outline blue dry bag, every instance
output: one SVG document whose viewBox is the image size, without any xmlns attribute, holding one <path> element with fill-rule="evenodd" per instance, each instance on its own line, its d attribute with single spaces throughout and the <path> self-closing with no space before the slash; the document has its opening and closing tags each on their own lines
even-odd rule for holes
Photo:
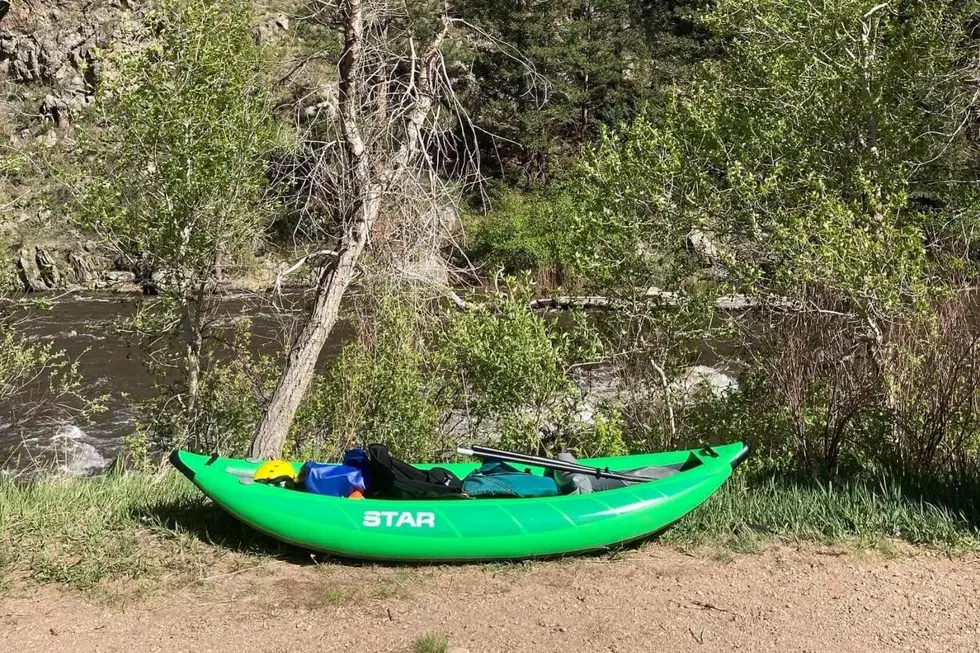
<svg viewBox="0 0 980 653">
<path fill-rule="evenodd" d="M 362 473 L 359 469 L 346 465 L 318 463 L 308 460 L 301 469 L 299 476 L 299 481 L 304 491 L 317 494 L 346 497 L 356 490 L 363 492 L 366 488 Z"/>
</svg>

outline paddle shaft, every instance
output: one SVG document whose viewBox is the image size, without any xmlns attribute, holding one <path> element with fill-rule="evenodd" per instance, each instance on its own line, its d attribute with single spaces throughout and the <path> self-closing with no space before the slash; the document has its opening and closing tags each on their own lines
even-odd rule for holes
<svg viewBox="0 0 980 653">
<path fill-rule="evenodd" d="M 622 474 L 605 469 L 590 467 L 576 463 L 505 451 L 473 445 L 469 448 L 457 447 L 457 453 L 486 459 L 491 458 L 511 462 L 526 464 L 553 470 L 582 474 L 600 478 L 605 478 L 619 480 L 627 482 L 648 482 L 653 479 L 627 474 Z"/>
</svg>

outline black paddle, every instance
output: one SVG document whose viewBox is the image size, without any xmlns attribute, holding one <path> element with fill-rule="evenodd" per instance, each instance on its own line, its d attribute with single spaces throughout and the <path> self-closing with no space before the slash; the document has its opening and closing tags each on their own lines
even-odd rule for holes
<svg viewBox="0 0 980 653">
<path fill-rule="evenodd" d="M 553 470 L 584 474 L 599 478 L 605 478 L 619 480 L 627 482 L 650 482 L 651 478 L 613 472 L 608 469 L 597 468 L 564 461 L 500 450 L 474 445 L 467 447 L 457 447 L 456 452 L 461 455 L 472 456 L 485 459 L 490 458 L 511 462 L 526 464 Z"/>
</svg>

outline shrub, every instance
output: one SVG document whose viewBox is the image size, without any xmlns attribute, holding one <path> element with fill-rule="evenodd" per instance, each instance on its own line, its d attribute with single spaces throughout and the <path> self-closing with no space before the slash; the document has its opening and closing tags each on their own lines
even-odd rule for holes
<svg viewBox="0 0 980 653">
<path fill-rule="evenodd" d="M 43 417 L 47 419 L 63 418 L 67 414 L 79 414 L 83 417 L 91 413 L 101 412 L 104 408 L 103 397 L 85 397 L 82 393 L 82 380 L 76 361 L 71 359 L 63 350 L 56 349 L 51 342 L 39 344 L 18 333 L 12 320 L 0 314 L 0 413 L 8 427 Z"/>
<path fill-rule="evenodd" d="M 564 219 L 570 208 L 567 196 L 558 192 L 536 194 L 505 190 L 496 196 L 492 210 L 484 215 L 470 215 L 466 221 L 471 235 L 467 253 L 470 258 L 492 269 L 501 269 L 508 274 L 534 272 L 547 277 L 552 284 L 565 283 L 565 264 L 569 259 L 562 228 Z"/>
<path fill-rule="evenodd" d="M 195 451 L 241 457 L 246 453 L 254 427 L 260 417 L 265 400 L 279 374 L 275 359 L 254 351 L 250 330 L 250 320 L 240 320 L 232 332 L 214 340 L 217 345 L 208 349 L 209 364 L 202 373 L 197 401 L 192 415 L 186 415 L 180 396 L 167 386 L 164 373 L 157 375 L 157 397 L 139 404 L 140 411 L 145 417 L 137 423 L 133 433 L 124 443 L 138 467 L 149 467 L 149 453 L 155 450 L 182 447 Z M 185 420 L 191 420 L 186 432 L 190 436 L 185 438 Z"/>
<path fill-rule="evenodd" d="M 976 473 L 980 454 L 980 330 L 976 308 L 968 294 L 936 302 L 931 316 L 896 326 L 891 332 L 894 400 L 892 416 L 898 456 L 905 471 L 919 476 L 964 477 Z"/>
<path fill-rule="evenodd" d="M 418 310 L 418 305 L 410 299 L 411 295 L 382 289 L 374 315 L 360 321 L 358 339 L 348 344 L 326 373 L 316 380 L 310 394 L 299 410 L 291 434 L 292 448 L 306 456 L 335 459 L 348 448 L 369 441 L 385 442 L 394 455 L 411 460 L 426 460 L 436 455 L 442 448 L 439 426 L 439 375 L 427 358 L 426 330 L 434 326 L 433 318 Z"/>
<path fill-rule="evenodd" d="M 11 293 L 20 290 L 21 285 L 13 261 L 0 251 L 0 294 L 7 293 Z"/>
<path fill-rule="evenodd" d="M 318 380 L 299 411 L 290 439 L 292 451 L 310 457 L 335 458 L 348 448 L 369 441 L 385 442 L 396 456 L 411 460 L 429 460 L 446 450 L 449 437 L 482 438 L 489 428 L 500 436 L 500 445 L 524 451 L 555 451 L 572 447 L 584 455 L 614 454 L 625 450 L 619 415 L 598 413 L 593 428 L 576 420 L 581 394 L 566 373 L 571 362 L 594 355 L 596 343 L 582 333 L 588 330 L 581 324 L 575 338 L 566 327 L 528 311 L 529 285 L 512 279 L 511 292 L 495 295 L 484 308 L 455 312 L 438 318 L 418 295 L 403 288 L 386 288 L 369 293 L 378 298 L 373 312 L 357 316 L 359 337 L 347 345 Z M 465 424 L 462 430 L 450 428 L 454 419 Z"/>
</svg>

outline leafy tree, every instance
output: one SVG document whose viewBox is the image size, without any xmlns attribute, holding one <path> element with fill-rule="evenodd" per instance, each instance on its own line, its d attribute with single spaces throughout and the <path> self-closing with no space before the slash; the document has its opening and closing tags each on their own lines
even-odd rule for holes
<svg viewBox="0 0 980 653">
<path fill-rule="evenodd" d="M 778 0 L 720 0 L 703 22 L 726 46 L 723 61 L 704 63 L 688 87 L 675 90 L 659 120 L 642 118 L 605 134 L 564 186 L 576 208 L 568 222 L 573 264 L 581 276 L 603 291 L 636 298 L 652 285 L 681 292 L 686 313 L 663 310 L 656 294 L 632 305 L 630 349 L 649 352 L 637 343 L 684 340 L 684 335 L 717 325 L 712 299 L 736 289 L 764 302 L 789 299 L 794 307 L 840 315 L 839 328 L 852 330 L 851 343 L 869 343 L 867 355 L 876 361 L 886 409 L 894 410 L 894 358 L 885 323 L 928 311 L 930 297 L 949 288 L 949 262 L 942 260 L 956 227 L 970 234 L 976 219 L 975 153 L 964 129 L 970 117 L 973 93 L 962 70 L 975 49 L 967 34 L 972 4 L 912 1 L 894 5 L 863 0 L 839 0 L 817 4 Z M 710 247 L 691 252 L 691 234 L 709 234 Z M 810 355 L 830 357 L 832 352 L 815 352 L 822 342 L 812 341 Z M 808 420 L 813 411 L 798 411 L 799 420 Z M 716 269 L 705 275 L 707 262 Z"/>
<path fill-rule="evenodd" d="M 459 3 L 459 12 L 506 46 L 481 49 L 473 57 L 472 70 L 476 82 L 470 104 L 475 122 L 491 134 L 485 148 L 491 162 L 497 159 L 535 179 L 548 179 L 561 169 L 561 162 L 598 134 L 599 126 L 632 119 L 666 81 L 681 78 L 691 63 L 705 54 L 706 32 L 697 29 L 683 16 L 700 2 L 639 2 L 635 0 L 555 0 L 548 2 L 495 2 L 491 0 L 469 0 Z M 533 72 L 514 54 L 519 53 L 534 65 Z"/>
<path fill-rule="evenodd" d="M 686 277 L 683 236 L 696 226 L 718 235 L 717 256 L 726 259 L 733 281 L 756 292 L 778 292 L 805 299 L 818 292 L 832 296 L 847 309 L 881 315 L 916 303 L 931 281 L 927 251 L 929 226 L 937 222 L 935 210 L 912 199 L 927 192 L 950 212 L 970 201 L 971 170 L 949 165 L 969 159 L 969 146 L 961 129 L 971 99 L 957 70 L 965 51 L 965 10 L 950 4 L 907 2 L 899 9 L 858 0 L 843 0 L 818 6 L 796 2 L 723 0 L 705 20 L 727 42 L 726 62 L 705 65 L 690 89 L 677 92 L 660 124 L 642 119 L 606 136 L 580 167 L 571 189 L 582 207 L 574 226 L 583 253 L 579 265 L 606 282 L 653 275 Z"/>
<path fill-rule="evenodd" d="M 84 168 L 79 187 L 80 222 L 120 253 L 140 260 L 148 273 L 153 273 L 162 301 L 145 304 L 134 326 L 161 380 L 171 381 L 178 370 L 181 385 L 162 399 L 178 420 L 162 419 L 184 437 L 191 430 L 200 383 L 209 305 L 208 285 L 220 277 L 222 268 L 251 253 L 262 233 L 268 213 L 263 203 L 265 158 L 276 135 L 262 84 L 260 53 L 251 37 L 249 3 L 238 0 L 166 0 L 148 17 L 145 28 L 107 57 L 105 79 L 95 110 L 80 135 Z"/>
</svg>

